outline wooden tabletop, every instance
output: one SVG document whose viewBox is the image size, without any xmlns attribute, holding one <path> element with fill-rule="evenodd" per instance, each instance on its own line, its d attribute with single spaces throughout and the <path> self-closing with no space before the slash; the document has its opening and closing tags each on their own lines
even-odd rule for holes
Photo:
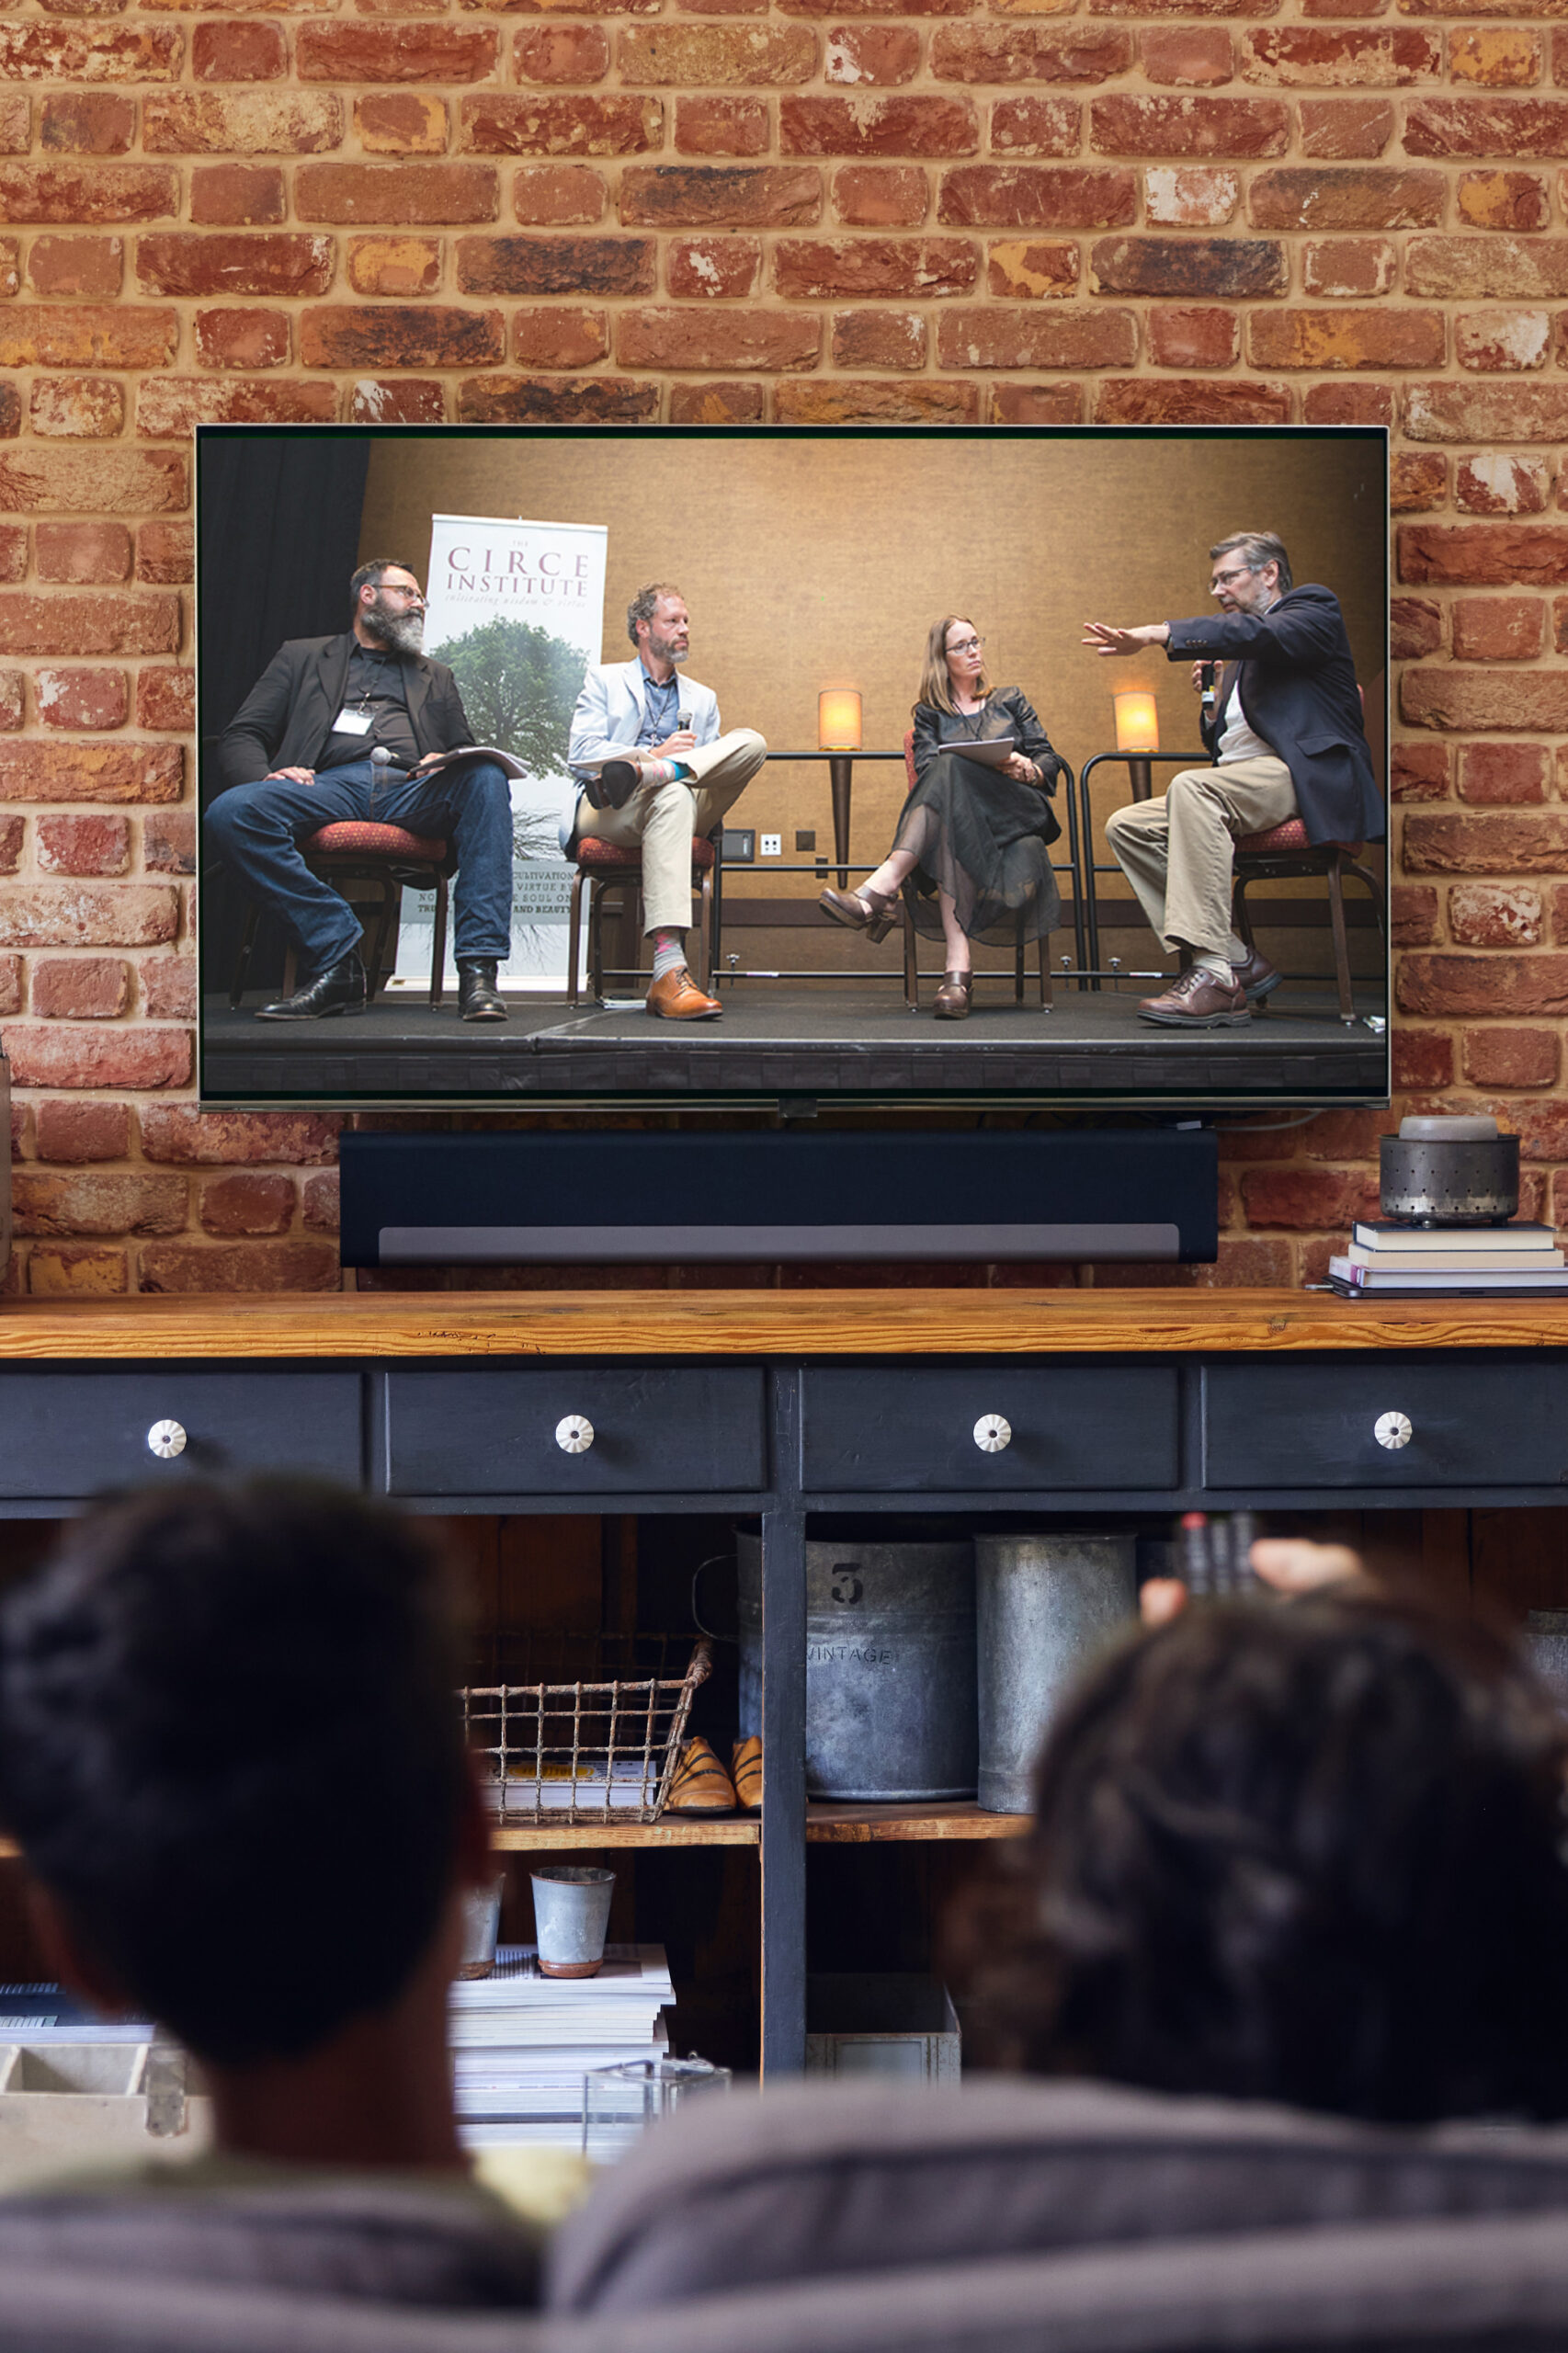
<svg viewBox="0 0 1568 2353">
<path fill-rule="evenodd" d="M 756 1290 L 236 1295 L 61 1302 L 19 1300 L 0 1303 L 0 1361 L 491 1357 L 797 1356 L 1367 1350 L 1568 1347 L 1568 1300 L 1455 1299 L 1368 1302 L 1297 1290 Z"/>
</svg>

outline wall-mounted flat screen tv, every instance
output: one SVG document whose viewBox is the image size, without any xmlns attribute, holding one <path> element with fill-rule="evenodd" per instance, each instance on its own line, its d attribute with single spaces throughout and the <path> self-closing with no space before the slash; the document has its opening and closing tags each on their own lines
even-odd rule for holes
<svg viewBox="0 0 1568 2353">
<path fill-rule="evenodd" d="M 1389 1092 L 1385 875 L 1388 451 L 1382 429 L 211 428 L 198 431 L 202 1097 L 222 1104 L 575 1107 L 775 1101 L 1189 1105 L 1371 1102 Z"/>
</svg>

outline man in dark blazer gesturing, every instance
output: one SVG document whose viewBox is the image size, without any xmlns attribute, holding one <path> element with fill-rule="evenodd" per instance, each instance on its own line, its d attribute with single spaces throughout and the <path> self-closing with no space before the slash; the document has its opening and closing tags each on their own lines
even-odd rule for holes
<svg viewBox="0 0 1568 2353">
<path fill-rule="evenodd" d="M 288 642 L 282 646 L 222 737 L 216 755 L 222 790 L 205 816 L 210 847 L 236 870 L 253 896 L 278 913 L 301 944 L 309 977 L 294 994 L 259 1009 L 263 1019 L 295 1020 L 364 1011 L 369 995 L 358 919 L 345 899 L 307 868 L 298 845 L 324 826 L 349 819 L 393 825 L 421 836 L 448 839 L 455 847 L 454 933 L 461 1017 L 470 1021 L 506 1018 L 496 971 L 510 951 L 513 838 L 508 779 L 494 760 L 470 761 L 433 777 L 423 772 L 473 740 L 455 679 L 447 666 L 422 655 L 425 601 L 411 566 L 381 558 L 353 574 L 353 626 L 339 636 Z"/>
<path fill-rule="evenodd" d="M 1337 597 L 1322 585 L 1293 586 L 1287 549 L 1273 533 L 1234 533 L 1210 550 L 1217 614 L 1133 628 L 1087 622 L 1084 642 L 1104 656 L 1128 655 L 1159 645 L 1172 661 L 1194 657 L 1193 684 L 1204 692 L 1203 736 L 1215 765 L 1177 773 L 1165 796 L 1118 809 L 1108 821 L 1107 839 L 1165 947 L 1190 950 L 1191 964 L 1167 991 L 1139 1003 L 1140 1017 L 1157 1025 L 1198 1029 L 1243 1024 L 1281 975 L 1233 932 L 1231 912 L 1233 842 L 1301 815 L 1309 842 L 1359 843 L 1384 831 L 1383 804 L 1364 729 L 1353 659 Z M 1216 692 L 1210 689 L 1214 663 L 1223 664 Z"/>
</svg>

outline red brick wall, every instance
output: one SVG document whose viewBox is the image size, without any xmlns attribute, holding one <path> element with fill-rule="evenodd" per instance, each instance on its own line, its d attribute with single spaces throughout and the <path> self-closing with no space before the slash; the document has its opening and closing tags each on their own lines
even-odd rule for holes
<svg viewBox="0 0 1568 2353">
<path fill-rule="evenodd" d="M 1499 14 L 1489 0 L 923 0 L 901 13 L 874 0 L 358 0 L 206 11 L 177 0 L 30 0 L 0 31 L 0 1011 L 13 1066 L 19 1247 L 10 1280 L 35 1292 L 335 1285 L 333 1119 L 197 1113 L 192 1099 L 189 428 L 195 419 L 1389 421 L 1395 445 L 1397 1076 L 1413 1097 L 1494 1104 L 1523 1134 L 1530 1211 L 1568 1215 L 1568 1119 L 1559 1061 L 1567 998 L 1568 542 L 1556 449 L 1568 423 L 1568 32 L 1552 0 Z M 1221 1281 L 1309 1279 L 1375 1181 L 1375 1116 L 1339 1114 L 1228 1142 Z"/>
</svg>

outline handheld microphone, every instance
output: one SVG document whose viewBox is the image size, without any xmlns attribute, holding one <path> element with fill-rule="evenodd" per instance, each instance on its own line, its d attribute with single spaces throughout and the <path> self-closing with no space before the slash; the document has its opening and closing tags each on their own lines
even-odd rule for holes
<svg viewBox="0 0 1568 2353">
<path fill-rule="evenodd" d="M 692 713 L 687 710 L 681 709 L 677 710 L 677 728 L 682 731 L 689 731 L 692 723 Z"/>
<path fill-rule="evenodd" d="M 372 765 L 379 767 L 390 767 L 392 763 L 392 755 L 385 746 L 378 745 L 372 748 L 369 757 Z"/>
<path fill-rule="evenodd" d="M 1213 717 L 1216 706 L 1218 665 L 1211 662 L 1199 664 L 1200 689 L 1200 706 L 1205 719 Z"/>
</svg>

